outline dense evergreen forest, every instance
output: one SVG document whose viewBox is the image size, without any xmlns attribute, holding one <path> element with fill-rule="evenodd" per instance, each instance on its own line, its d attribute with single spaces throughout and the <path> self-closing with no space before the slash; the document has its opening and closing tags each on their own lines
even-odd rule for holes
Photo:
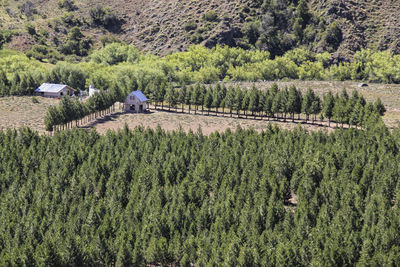
<svg viewBox="0 0 400 267">
<path fill-rule="evenodd" d="M 101 136 L 94 131 L 75 130 L 58 132 L 53 137 L 41 136 L 27 128 L 0 132 L 0 265 L 97 266 L 102 265 L 135 266 L 153 263 L 203 266 L 207 265 L 252 266 L 318 266 L 395 265 L 400 261 L 399 168 L 400 133 L 398 129 L 390 133 L 381 120 L 362 129 L 339 129 L 333 132 L 308 132 L 300 128 L 289 132 L 270 125 L 263 133 L 239 129 L 203 136 L 200 128 L 197 133 L 179 131 L 167 133 L 160 129 L 124 129 Z"/>
</svg>

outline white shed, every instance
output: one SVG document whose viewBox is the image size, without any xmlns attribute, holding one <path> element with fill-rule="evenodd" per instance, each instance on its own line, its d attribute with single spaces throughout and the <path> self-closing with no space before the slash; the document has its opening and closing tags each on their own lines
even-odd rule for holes
<svg viewBox="0 0 400 267">
<path fill-rule="evenodd" d="M 148 100 L 146 96 L 139 90 L 138 90 L 130 93 L 127 97 L 125 101 L 125 111 L 128 112 L 142 112 L 146 111 L 148 107 L 147 102 Z"/>
<path fill-rule="evenodd" d="M 53 98 L 58 98 L 64 96 L 62 95 L 67 95 L 71 96 L 74 94 L 75 90 L 69 86 L 67 85 L 59 84 L 43 83 L 40 87 L 35 90 L 35 94 L 39 96 L 41 96 Z"/>
<path fill-rule="evenodd" d="M 91 85 L 89 87 L 89 97 L 94 96 L 92 95 L 100 93 L 100 90 L 95 88 Z"/>
</svg>

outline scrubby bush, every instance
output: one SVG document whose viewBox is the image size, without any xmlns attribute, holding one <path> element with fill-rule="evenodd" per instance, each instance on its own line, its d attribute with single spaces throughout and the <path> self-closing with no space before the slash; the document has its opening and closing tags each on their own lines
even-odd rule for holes
<svg viewBox="0 0 400 267">
<path fill-rule="evenodd" d="M 93 8 L 90 9 L 89 14 L 92 19 L 93 24 L 96 25 L 100 25 L 105 27 L 106 28 L 111 29 L 116 27 L 120 27 L 121 21 L 118 17 L 111 9 L 107 7 L 103 7 L 99 5 L 98 5 Z"/>
<path fill-rule="evenodd" d="M 30 23 L 29 23 L 25 25 L 25 28 L 28 33 L 29 34 L 33 36 L 37 34 L 36 31 L 36 29 L 34 25 Z"/>
<path fill-rule="evenodd" d="M 73 0 L 59 0 L 58 2 L 58 6 L 61 8 L 66 9 L 68 11 L 73 11 L 77 9 L 77 8 Z"/>
<path fill-rule="evenodd" d="M 19 7 L 20 12 L 26 16 L 29 17 L 34 16 L 32 15 L 37 14 L 37 11 L 34 4 L 30 1 L 24 1 Z"/>
<path fill-rule="evenodd" d="M 187 31 L 191 31 L 196 29 L 197 27 L 197 23 L 195 21 L 191 20 L 187 22 L 184 25 L 184 30 Z"/>
<path fill-rule="evenodd" d="M 216 12 L 212 10 L 211 11 L 207 11 L 203 16 L 203 20 L 211 22 L 214 22 L 218 20 L 218 16 Z"/>
<path fill-rule="evenodd" d="M 80 20 L 75 17 L 73 12 L 65 12 L 61 17 L 61 19 L 66 25 L 71 26 L 75 25 L 80 24 Z"/>
<path fill-rule="evenodd" d="M 135 47 L 124 44 L 116 43 L 107 45 L 104 49 L 94 52 L 91 56 L 91 60 L 96 63 L 100 64 L 115 65 L 124 62 L 128 62 L 132 63 L 137 61 L 139 57 L 139 51 Z"/>
<path fill-rule="evenodd" d="M 12 31 L 8 30 L 4 30 L 0 29 L 0 50 L 4 44 L 10 41 L 14 33 Z"/>
<path fill-rule="evenodd" d="M 336 50 L 342 41 L 343 35 L 342 37 L 342 32 L 340 28 L 338 23 L 336 21 L 331 24 L 328 27 L 325 32 L 323 36 L 323 41 L 326 45 L 326 46 L 330 47 L 332 51 Z"/>
<path fill-rule="evenodd" d="M 83 38 L 85 37 L 80 30 L 79 27 L 76 26 L 72 28 L 71 29 L 68 35 L 68 39 L 67 42 L 60 46 L 59 47 L 59 51 L 64 54 L 67 55 L 87 56 L 92 44 L 92 40 L 87 38 Z"/>
</svg>

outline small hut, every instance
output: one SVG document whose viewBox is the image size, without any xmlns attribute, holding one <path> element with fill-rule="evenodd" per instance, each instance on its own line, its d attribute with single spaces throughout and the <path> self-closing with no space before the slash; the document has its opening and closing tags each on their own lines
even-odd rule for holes
<svg viewBox="0 0 400 267">
<path fill-rule="evenodd" d="M 95 88 L 91 85 L 89 87 L 89 97 L 93 96 L 95 94 L 99 94 L 100 92 L 100 90 Z"/>
<path fill-rule="evenodd" d="M 147 105 L 148 100 L 146 96 L 139 90 L 130 93 L 127 97 L 125 101 L 125 111 L 128 112 L 134 112 L 138 113 L 145 112 L 148 107 L 148 103 Z"/>
<path fill-rule="evenodd" d="M 63 96 L 63 95 L 67 95 L 71 96 L 74 95 L 75 90 L 69 86 L 68 85 L 58 84 L 47 83 L 43 83 L 40 87 L 35 90 L 35 94 L 39 96 L 47 97 L 52 98 L 59 98 Z"/>
</svg>

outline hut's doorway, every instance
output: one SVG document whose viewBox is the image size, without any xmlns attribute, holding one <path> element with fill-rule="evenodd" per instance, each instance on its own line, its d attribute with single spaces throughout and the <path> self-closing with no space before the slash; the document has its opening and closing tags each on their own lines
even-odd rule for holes
<svg viewBox="0 0 400 267">
<path fill-rule="evenodd" d="M 139 108 L 139 112 L 143 112 L 143 105 L 140 105 Z"/>
</svg>

